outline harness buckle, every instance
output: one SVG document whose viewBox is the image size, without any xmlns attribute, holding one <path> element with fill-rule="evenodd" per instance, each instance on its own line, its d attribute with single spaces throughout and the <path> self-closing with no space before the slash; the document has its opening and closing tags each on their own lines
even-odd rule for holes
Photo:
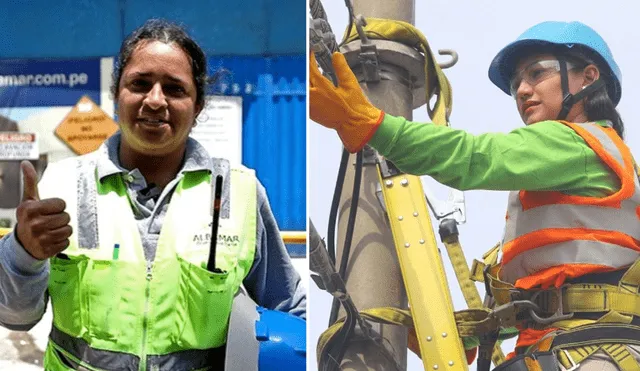
<svg viewBox="0 0 640 371">
<path fill-rule="evenodd" d="M 501 305 L 493 309 L 489 315 L 492 318 L 497 319 L 502 327 L 511 327 L 515 326 L 517 319 L 517 315 L 523 311 L 539 311 L 540 309 L 538 305 L 534 302 L 530 300 L 516 300 Z"/>
<path fill-rule="evenodd" d="M 563 349 L 561 349 L 561 350 L 567 358 L 570 364 L 570 368 L 566 369 L 566 371 L 573 371 L 577 370 L 580 365 L 580 363 L 576 363 L 571 356 L 567 350 Z"/>
<path fill-rule="evenodd" d="M 534 321 L 539 324 L 546 325 L 559 321 L 564 320 L 570 319 L 574 316 L 574 312 L 568 313 L 564 313 L 563 306 L 563 295 L 568 285 L 564 285 L 554 290 L 543 290 L 535 292 L 531 297 L 531 301 L 537 303 L 538 307 L 538 311 L 541 311 L 540 306 L 544 307 L 546 305 L 539 305 L 539 301 L 544 303 L 545 299 L 543 298 L 539 300 L 539 296 L 542 294 L 554 293 L 557 298 L 557 308 L 553 314 L 547 317 L 542 317 L 537 314 L 535 310 L 531 309 L 529 310 L 529 314 Z M 546 299 L 548 305 L 549 299 Z"/>
<path fill-rule="evenodd" d="M 491 290 L 491 286 L 490 282 L 489 273 L 491 266 L 488 264 L 484 266 L 483 273 L 484 283 L 486 296 L 493 297 L 493 294 Z"/>
</svg>

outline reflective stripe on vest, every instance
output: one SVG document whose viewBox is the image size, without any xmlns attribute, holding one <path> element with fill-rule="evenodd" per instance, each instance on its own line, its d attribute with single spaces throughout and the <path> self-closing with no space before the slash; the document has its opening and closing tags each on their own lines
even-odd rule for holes
<svg viewBox="0 0 640 371">
<path fill-rule="evenodd" d="M 46 358 L 60 359 L 60 363 L 67 363 L 76 369 L 80 366 L 88 364 L 92 366 L 103 370 L 138 371 L 140 366 L 140 358 L 132 354 L 96 349 L 91 348 L 84 339 L 71 337 L 53 326 L 50 336 L 53 345 L 47 348 Z M 224 367 L 225 359 L 225 346 L 216 348 L 199 350 L 188 350 L 162 355 L 148 355 L 146 369 L 155 371 L 184 370 L 198 370 L 213 366 L 215 370 Z"/>
<path fill-rule="evenodd" d="M 565 279 L 590 273 L 608 271 L 629 266 L 640 256 L 640 227 L 638 212 L 640 201 L 640 188 L 629 150 L 612 128 L 604 128 L 592 123 L 578 124 L 563 122 L 579 134 L 611 170 L 617 175 L 621 182 L 621 190 L 603 198 L 566 195 L 560 192 L 524 191 L 510 193 L 503 247 L 502 267 L 500 273 L 501 279 L 522 288 L 530 288 L 539 284 L 562 284 Z"/>
<path fill-rule="evenodd" d="M 225 273 L 213 273 L 205 269 L 209 253 L 211 233 L 211 174 L 207 171 L 184 172 L 172 195 L 158 240 L 155 260 L 151 266 L 146 262 L 137 225 L 122 176 L 118 174 L 106 177 L 96 185 L 95 205 L 77 205 L 79 197 L 76 190 L 76 160 L 83 166 L 92 163 L 90 155 L 49 165 L 59 181 L 40 192 L 65 199 L 74 233 L 70 239 L 71 244 L 64 252 L 70 259 L 52 258 L 49 283 L 55 328 L 68 337 L 84 343 L 94 351 L 122 353 L 140 359 L 140 369 L 146 369 L 145 363 L 177 365 L 185 352 L 199 350 L 206 352 L 224 345 L 233 297 L 254 262 L 256 231 L 256 180 L 253 171 L 243 168 L 233 168 L 225 179 L 225 183 L 231 181 L 229 217 L 220 219 L 216 257 L 217 265 Z M 78 230 L 78 212 L 93 206 L 98 211 L 97 231 Z M 46 364 L 53 369 L 59 362 L 53 357 L 45 357 Z M 92 367 L 101 368 L 93 363 L 101 360 L 97 358 L 82 360 Z M 90 246 L 93 239 L 99 241 L 98 246 Z M 85 356 L 99 353 L 83 352 Z"/>
</svg>

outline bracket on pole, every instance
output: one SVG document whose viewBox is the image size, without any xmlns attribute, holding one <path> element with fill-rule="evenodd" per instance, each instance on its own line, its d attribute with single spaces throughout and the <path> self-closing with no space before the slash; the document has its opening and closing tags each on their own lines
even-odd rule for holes
<svg viewBox="0 0 640 371">
<path fill-rule="evenodd" d="M 357 15 L 355 21 L 355 25 L 361 41 L 360 52 L 358 56 L 363 69 L 364 79 L 367 82 L 376 82 L 380 81 L 380 71 L 377 47 L 369 40 L 364 31 L 363 27 L 366 27 L 366 19 L 361 15 Z"/>
<path fill-rule="evenodd" d="M 370 146 L 369 145 L 365 145 L 363 149 L 363 165 L 377 165 L 378 161 L 378 156 L 377 151 Z"/>
</svg>

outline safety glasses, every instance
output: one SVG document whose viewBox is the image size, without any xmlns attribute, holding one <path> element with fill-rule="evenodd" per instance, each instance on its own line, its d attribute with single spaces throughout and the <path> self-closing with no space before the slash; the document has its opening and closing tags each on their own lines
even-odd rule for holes
<svg viewBox="0 0 640 371">
<path fill-rule="evenodd" d="M 539 60 L 541 61 L 536 61 L 528 65 L 515 73 L 510 83 L 510 92 L 512 97 L 516 98 L 516 93 L 522 81 L 526 81 L 529 85 L 534 86 L 560 72 L 560 62 L 557 60 Z M 567 62 L 567 71 L 576 67 L 569 62 Z"/>
</svg>

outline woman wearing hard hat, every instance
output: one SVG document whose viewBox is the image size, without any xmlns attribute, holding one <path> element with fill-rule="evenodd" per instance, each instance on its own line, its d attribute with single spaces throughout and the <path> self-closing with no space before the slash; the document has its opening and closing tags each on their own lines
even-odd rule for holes
<svg viewBox="0 0 640 371">
<path fill-rule="evenodd" d="M 538 312 L 519 321 L 520 335 L 512 359 L 502 366 L 508 369 L 537 361 L 529 355 L 552 351 L 562 370 L 579 365 L 579 370 L 640 370 L 640 249 L 640 188 L 631 153 L 623 141 L 624 125 L 615 108 L 621 97 L 621 73 L 605 41 L 591 28 L 579 22 L 544 22 L 530 28 L 499 52 L 490 65 L 489 76 L 493 83 L 515 99 L 519 114 L 526 125 L 507 134 L 474 135 L 447 127 L 412 122 L 386 114 L 367 100 L 342 55 L 334 53 L 333 64 L 340 82 L 337 88 L 321 75 L 312 56 L 310 71 L 310 115 L 312 120 L 337 131 L 346 148 L 353 153 L 368 143 L 405 172 L 430 176 L 442 183 L 462 190 L 479 189 L 510 191 L 505 233 L 502 243 L 502 261 L 488 273 L 493 295 L 498 305 L 517 299 L 533 301 L 539 308 Z M 543 316 L 558 321 L 539 321 Z M 553 296 L 557 300 L 539 300 Z M 510 297 L 505 292 L 518 293 Z"/>
</svg>

